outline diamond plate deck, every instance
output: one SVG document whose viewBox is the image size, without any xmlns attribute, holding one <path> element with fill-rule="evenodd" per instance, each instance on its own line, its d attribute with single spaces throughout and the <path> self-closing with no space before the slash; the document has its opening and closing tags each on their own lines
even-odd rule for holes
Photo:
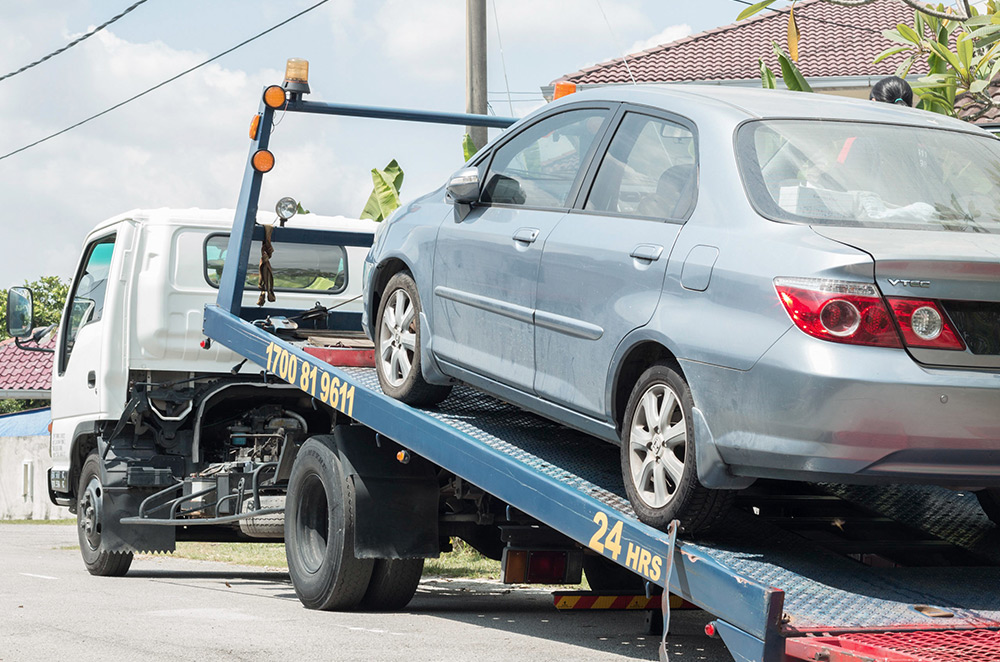
<svg viewBox="0 0 1000 662">
<path fill-rule="evenodd" d="M 952 629 L 1000 626 L 1000 557 L 997 567 L 881 569 L 866 566 L 741 511 L 733 511 L 713 540 L 687 540 L 679 545 L 682 553 L 708 556 L 744 578 L 785 590 L 786 634 L 896 629 Z M 529 413 L 466 386 L 457 386 L 450 397 L 438 406 L 422 412 L 464 433 L 473 441 L 489 446 L 552 478 L 597 499 L 627 517 L 635 518 L 624 494 L 617 447 Z M 971 510 L 967 501 L 949 499 L 953 491 L 925 490 L 923 500 L 914 500 L 912 490 L 892 486 L 860 492 L 845 488 L 837 494 L 871 503 L 894 503 L 896 515 L 914 520 L 923 513 L 934 521 L 924 521 L 922 528 L 958 540 L 963 532 L 984 546 L 997 529 Z M 376 372 L 371 369 L 344 369 L 359 385 L 379 392 Z M 914 609 L 914 605 L 932 605 L 954 615 L 947 618 L 931 618 Z"/>
</svg>

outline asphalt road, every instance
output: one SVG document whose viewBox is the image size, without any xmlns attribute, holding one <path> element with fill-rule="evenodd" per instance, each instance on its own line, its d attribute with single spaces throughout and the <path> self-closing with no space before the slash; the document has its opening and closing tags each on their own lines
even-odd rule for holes
<svg viewBox="0 0 1000 662">
<path fill-rule="evenodd" d="M 632 612 L 557 612 L 548 592 L 487 582 L 425 578 L 405 613 L 389 614 L 317 612 L 304 609 L 297 600 L 287 574 L 225 564 L 177 559 L 167 556 L 135 560 L 126 578 L 94 578 L 85 571 L 76 548 L 76 531 L 72 526 L 0 524 L 0 661 L 103 660 L 269 660 L 460 661 L 491 662 L 566 660 L 581 661 L 657 660 L 658 637 L 644 634 L 643 614 Z M 701 611 L 674 612 L 668 645 L 671 661 L 726 662 L 733 660 L 719 640 L 706 638 L 702 630 L 709 617 Z"/>
</svg>

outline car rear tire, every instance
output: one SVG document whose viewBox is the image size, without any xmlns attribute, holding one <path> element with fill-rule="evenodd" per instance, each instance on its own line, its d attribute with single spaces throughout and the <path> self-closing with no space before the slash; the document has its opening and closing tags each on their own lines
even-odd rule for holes
<svg viewBox="0 0 1000 662">
<path fill-rule="evenodd" d="M 286 557 L 295 593 L 306 608 L 321 610 L 351 610 L 358 606 L 367 591 L 372 573 L 373 563 L 372 559 L 357 559 L 354 554 L 354 518 L 353 490 L 327 437 L 313 437 L 305 442 L 298 452 L 291 471 L 286 499 L 285 522 Z"/>
<path fill-rule="evenodd" d="M 427 406 L 439 403 L 447 397 L 452 386 L 428 384 L 424 379 L 421 370 L 421 335 L 419 319 L 421 305 L 415 282 L 408 272 L 403 271 L 391 277 L 383 293 L 378 310 L 375 341 L 377 374 L 382 391 L 393 398 L 414 406 Z"/>
<path fill-rule="evenodd" d="M 417 589 L 421 577 L 424 564 L 424 558 L 414 559 L 376 559 L 368 588 L 359 606 L 362 609 L 370 611 L 396 611 L 404 608 L 412 599 Z"/>
<path fill-rule="evenodd" d="M 687 383 L 671 364 L 653 364 L 642 374 L 632 391 L 623 419 L 621 453 L 622 473 L 627 494 L 639 520 L 664 531 L 674 519 L 680 520 L 682 529 L 689 535 L 705 532 L 713 527 L 733 502 L 733 491 L 707 489 L 700 484 L 697 475 L 694 428 L 692 415 L 693 399 Z"/>
<path fill-rule="evenodd" d="M 134 555 L 130 552 L 112 552 L 107 550 L 102 539 L 103 528 L 105 524 L 106 506 L 103 488 L 100 477 L 100 458 L 95 451 L 87 457 L 82 467 L 77 493 L 77 518 L 79 545 L 84 563 L 89 573 L 98 576 L 124 576 L 130 567 Z"/>
<path fill-rule="evenodd" d="M 982 509 L 992 522 L 1000 526 L 1000 488 L 989 488 L 978 491 L 976 494 Z"/>
</svg>

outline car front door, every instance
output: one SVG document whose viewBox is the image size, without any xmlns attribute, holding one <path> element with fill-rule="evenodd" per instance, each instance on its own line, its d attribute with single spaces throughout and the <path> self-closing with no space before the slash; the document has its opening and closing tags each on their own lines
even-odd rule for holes
<svg viewBox="0 0 1000 662">
<path fill-rule="evenodd" d="M 571 108 L 540 119 L 498 145 L 489 159 L 479 202 L 467 216 L 444 220 L 437 239 L 433 275 L 433 351 L 439 361 L 530 393 L 534 377 L 534 309 L 539 263 L 546 237 L 565 215 L 579 191 L 580 181 L 613 113 L 607 104 Z"/>
<path fill-rule="evenodd" d="M 535 335 L 536 393 L 545 399 L 601 419 L 605 417 L 608 367 L 624 335 L 649 322 L 660 297 L 668 257 L 683 222 L 693 210 L 697 194 L 697 144 L 694 124 L 681 118 L 647 112 L 626 111 L 607 143 L 596 170 L 581 193 L 582 208 L 568 213 L 548 236 L 542 255 L 538 280 Z"/>
</svg>

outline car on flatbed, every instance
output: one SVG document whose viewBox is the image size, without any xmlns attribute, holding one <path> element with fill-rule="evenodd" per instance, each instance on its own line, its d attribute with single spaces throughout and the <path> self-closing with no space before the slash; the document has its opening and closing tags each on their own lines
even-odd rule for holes
<svg viewBox="0 0 1000 662">
<path fill-rule="evenodd" d="M 376 345 L 378 377 L 385 393 L 411 404 L 431 405 L 444 399 L 457 380 L 619 446 L 624 487 L 639 518 L 660 528 L 679 517 L 689 532 L 710 528 L 740 489 L 760 478 L 866 483 L 915 482 L 974 489 L 994 521 L 1000 514 L 1000 140 L 958 120 L 886 104 L 773 91 L 691 86 L 635 87 L 588 90 L 553 103 L 522 120 L 481 151 L 448 183 L 399 210 L 379 230 L 365 265 L 365 329 Z"/>
</svg>

